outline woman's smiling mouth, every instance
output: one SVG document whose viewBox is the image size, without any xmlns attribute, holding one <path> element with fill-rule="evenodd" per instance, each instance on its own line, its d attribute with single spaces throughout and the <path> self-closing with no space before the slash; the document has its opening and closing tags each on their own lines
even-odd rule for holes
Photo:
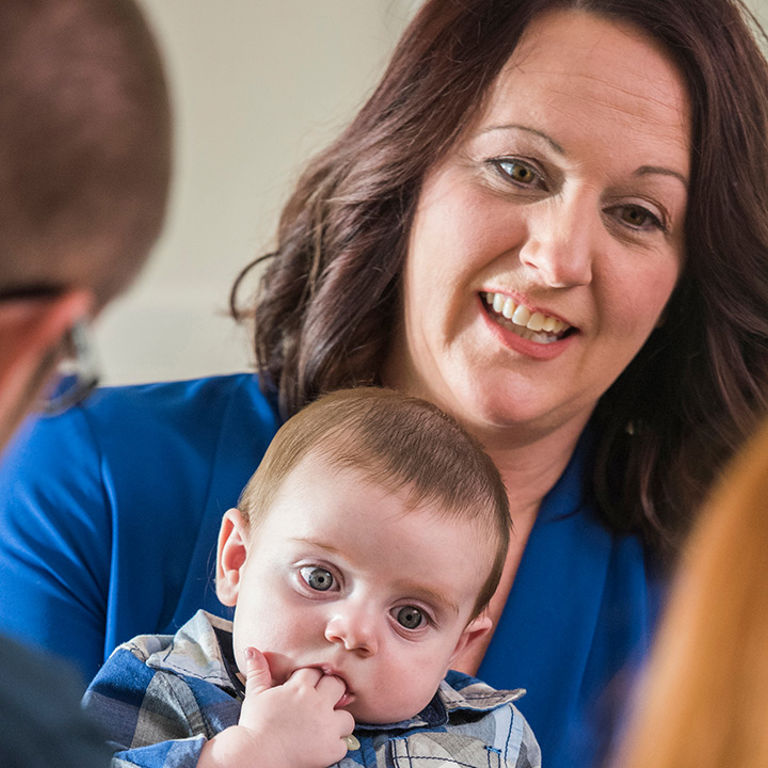
<svg viewBox="0 0 768 768">
<path fill-rule="evenodd" d="M 541 344 L 549 344 L 559 340 L 570 332 L 573 328 L 560 319 L 530 309 L 521 303 L 517 303 L 510 297 L 504 294 L 491 292 L 482 292 L 480 296 L 484 305 L 494 320 L 507 329 L 512 331 L 523 338 Z"/>
</svg>

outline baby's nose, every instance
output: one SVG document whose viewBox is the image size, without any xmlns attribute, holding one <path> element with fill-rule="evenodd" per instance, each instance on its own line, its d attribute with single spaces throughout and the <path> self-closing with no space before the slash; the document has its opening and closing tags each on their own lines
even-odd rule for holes
<svg viewBox="0 0 768 768">
<path fill-rule="evenodd" d="M 378 646 L 375 622 L 364 610 L 351 610 L 337 612 L 327 622 L 324 635 L 328 642 L 342 644 L 346 650 L 353 651 L 363 656 L 370 656 L 376 653 Z"/>
</svg>

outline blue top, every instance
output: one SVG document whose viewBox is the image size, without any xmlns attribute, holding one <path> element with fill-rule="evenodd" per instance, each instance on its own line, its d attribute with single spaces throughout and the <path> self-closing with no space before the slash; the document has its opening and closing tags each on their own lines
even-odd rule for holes
<svg viewBox="0 0 768 768">
<path fill-rule="evenodd" d="M 0 475 L 0 629 L 74 660 L 88 680 L 115 646 L 144 632 L 172 634 L 200 608 L 225 617 L 230 614 L 216 600 L 213 584 L 216 540 L 221 516 L 235 502 L 278 426 L 278 416 L 251 374 L 183 382 L 100 390 L 86 404 L 60 416 L 30 423 L 7 452 Z M 605 739 L 606 725 L 595 712 L 599 697 L 626 664 L 646 651 L 657 611 L 658 593 L 639 540 L 606 532 L 583 499 L 582 484 L 587 458 L 583 440 L 563 475 L 543 501 L 503 615 L 478 675 L 496 688 L 527 688 L 519 706 L 541 744 L 545 767 L 588 766 Z"/>
<path fill-rule="evenodd" d="M 107 736 L 121 768 L 196 768 L 205 741 L 238 723 L 245 689 L 237 675 L 233 654 L 231 622 L 200 611 L 174 635 L 144 635 L 119 646 L 95 677 L 84 697 L 85 709 Z M 333 768 L 430 768 L 434 766 L 520 768 L 541 768 L 540 749 L 527 723 L 513 704 L 523 691 L 497 691 L 475 679 L 451 670 L 426 708 L 407 720 L 388 725 L 356 723 L 348 753 Z M 295 733 L 298 740 L 307 734 Z"/>
</svg>

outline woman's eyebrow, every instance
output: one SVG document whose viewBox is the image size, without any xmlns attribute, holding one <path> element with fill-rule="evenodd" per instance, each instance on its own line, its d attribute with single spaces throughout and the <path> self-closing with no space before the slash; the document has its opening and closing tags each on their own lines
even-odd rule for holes
<svg viewBox="0 0 768 768">
<path fill-rule="evenodd" d="M 674 177 L 681 181 L 685 188 L 688 189 L 688 179 L 680 172 L 665 167 L 657 166 L 649 166 L 645 165 L 640 167 L 633 172 L 633 176 L 640 176 L 654 174 L 659 174 Z"/>
<path fill-rule="evenodd" d="M 480 135 L 496 131 L 506 131 L 513 130 L 526 132 L 534 135 L 546 141 L 552 149 L 562 156 L 566 154 L 564 148 L 547 134 L 539 130 L 532 127 L 519 124 L 501 124 L 503 125 L 491 126 L 482 130 Z M 633 176 L 640 176 L 652 174 L 658 174 L 670 176 L 676 178 L 688 189 L 688 180 L 685 175 L 672 169 L 660 166 L 643 165 L 633 172 Z"/>
<path fill-rule="evenodd" d="M 551 147 L 555 151 L 561 155 L 565 155 L 565 151 L 561 145 L 545 133 L 535 128 L 519 124 L 502 124 L 504 125 L 491 126 L 482 130 L 480 133 L 483 134 L 495 131 L 503 131 L 516 130 L 530 133 L 545 140 Z"/>
</svg>

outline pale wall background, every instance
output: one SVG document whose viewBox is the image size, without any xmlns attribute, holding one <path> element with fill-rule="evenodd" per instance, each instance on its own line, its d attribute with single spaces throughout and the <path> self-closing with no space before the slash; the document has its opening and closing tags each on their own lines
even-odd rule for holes
<svg viewBox="0 0 768 768">
<path fill-rule="evenodd" d="M 225 314 L 230 285 L 243 265 L 269 248 L 280 209 L 305 160 L 337 134 L 372 90 L 398 37 L 420 0 L 142 0 L 165 53 L 176 111 L 176 167 L 167 226 L 150 263 L 134 287 L 99 319 L 96 336 L 107 384 L 186 378 L 248 369 L 252 359 L 247 337 Z M 763 20 L 768 19 L 768 0 L 753 0 L 751 4 Z"/>
<path fill-rule="evenodd" d="M 411 0 L 140 0 L 152 23 L 166 58 L 176 113 L 176 166 L 167 225 L 148 265 L 133 288 L 99 317 L 95 333 L 106 384 L 185 378 L 249 369 L 252 359 L 247 337 L 226 315 L 229 288 L 242 267 L 271 244 L 280 209 L 307 157 L 328 143 L 359 108 L 376 83 L 395 43 L 417 3 Z"/>
</svg>

